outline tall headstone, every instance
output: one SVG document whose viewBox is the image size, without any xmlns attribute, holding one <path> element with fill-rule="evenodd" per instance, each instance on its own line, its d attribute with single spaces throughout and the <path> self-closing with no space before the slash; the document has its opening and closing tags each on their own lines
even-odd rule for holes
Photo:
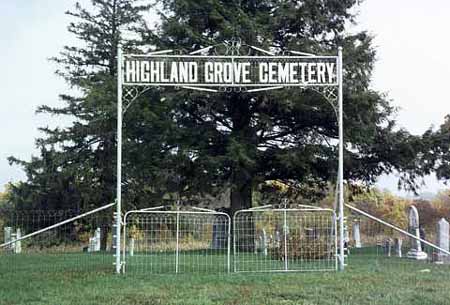
<svg viewBox="0 0 450 305">
<path fill-rule="evenodd" d="M 267 235 L 265 229 L 263 229 L 261 233 L 261 251 L 265 257 L 266 256 L 268 255 L 268 247 L 267 242 L 268 244 Z"/>
<path fill-rule="evenodd" d="M 361 242 L 360 229 L 360 223 L 358 222 L 354 222 L 352 226 L 353 237 L 354 243 L 355 248 L 361 248 L 362 246 Z"/>
<path fill-rule="evenodd" d="M 450 239 L 450 227 L 449 222 L 445 219 L 443 218 L 438 222 L 437 227 L 437 246 L 447 251 L 449 251 L 450 249 L 449 245 Z M 450 259 L 449 255 L 441 251 L 439 251 L 437 255 L 437 262 L 448 263 L 450 263 Z"/>
<path fill-rule="evenodd" d="M 101 230 L 102 229 L 98 228 L 95 230 L 94 237 L 94 251 L 100 251 L 101 249 Z"/>
<path fill-rule="evenodd" d="M 135 244 L 135 240 L 136 239 L 132 238 L 130 240 L 129 250 L 129 254 L 130 256 L 134 256 Z"/>
<path fill-rule="evenodd" d="M 420 234 L 419 217 L 418 212 L 415 206 L 410 206 L 408 210 L 409 232 L 418 238 L 420 238 Z M 427 253 L 422 251 L 421 242 L 415 238 L 411 238 L 411 249 L 408 251 L 407 256 L 408 258 L 418 260 L 424 260 L 428 257 Z"/>
<path fill-rule="evenodd" d="M 12 235 L 12 228 L 10 227 L 5 227 L 4 230 L 4 242 L 7 243 L 11 241 Z M 10 246 L 6 246 L 6 249 L 10 250 L 12 249 L 12 245 L 8 245 Z"/>
<path fill-rule="evenodd" d="M 20 254 L 22 252 L 21 241 L 18 241 L 14 243 L 14 247 L 13 249 L 15 254 Z M 19 227 L 16 231 L 15 239 L 20 239 L 21 237 L 21 231 Z"/>
<path fill-rule="evenodd" d="M 89 241 L 88 252 L 96 252 L 100 251 L 101 247 L 101 229 L 99 228 L 97 228 L 94 233 L 93 237 L 89 238 Z"/>
<path fill-rule="evenodd" d="M 402 245 L 403 241 L 402 238 L 396 238 L 395 241 L 395 253 L 397 257 L 401 258 L 402 256 Z"/>
</svg>

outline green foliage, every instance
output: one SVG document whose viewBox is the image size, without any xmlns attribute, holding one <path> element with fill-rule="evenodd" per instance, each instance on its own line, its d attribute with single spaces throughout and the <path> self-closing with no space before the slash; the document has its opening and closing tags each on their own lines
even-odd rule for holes
<svg viewBox="0 0 450 305">
<path fill-rule="evenodd" d="M 426 139 L 432 142 L 431 146 L 434 148 L 428 152 L 428 154 L 424 155 L 424 159 L 430 158 L 435 162 L 427 162 L 428 167 L 432 166 L 435 168 L 437 177 L 442 180 L 446 181 L 450 181 L 450 118 L 450 114 L 446 116 L 445 121 L 440 127 L 437 132 L 433 133 L 432 131 L 429 131 Z"/>
<path fill-rule="evenodd" d="M 379 175 L 396 171 L 401 173 L 400 186 L 416 190 L 420 177 L 433 171 L 438 160 L 446 160 L 448 127 L 443 126 L 437 137 L 432 131 L 420 138 L 397 128 L 394 119 L 395 111 L 386 96 L 369 88 L 376 53 L 372 45 L 372 37 L 365 32 L 348 34 L 347 28 L 354 20 L 354 10 L 359 0 L 282 1 L 162 0 L 155 4 L 161 19 L 154 30 L 141 17 L 153 8 L 144 0 L 91 0 L 92 8 L 88 10 L 77 4 L 73 12 L 66 12 L 75 19 L 67 29 L 79 39 L 79 47 L 66 46 L 58 57 L 52 59 L 60 65 L 58 72 L 78 94 L 60 94 L 64 107 L 41 106 L 38 112 L 72 117 L 74 123 L 64 128 L 40 128 L 45 135 L 36 141 L 41 154 L 27 162 L 10 157 L 10 162 L 22 165 L 28 180 L 13 187 L 13 201 L 21 208 L 65 208 L 86 209 L 112 202 L 115 198 L 116 136 L 116 52 L 119 41 L 126 52 L 144 52 L 151 49 L 193 50 L 221 43 L 235 37 L 240 38 L 243 43 L 271 50 L 278 55 L 290 49 L 325 55 L 336 54 L 337 46 L 344 47 L 345 67 L 344 71 L 345 177 L 349 183 L 373 184 Z M 177 194 L 185 199 L 198 198 L 199 194 L 222 192 L 225 186 L 231 188 L 231 210 L 252 206 L 253 189 L 267 180 L 291 181 L 299 187 L 304 198 L 324 194 L 335 180 L 337 164 L 336 142 L 338 131 L 334 109 L 318 93 L 293 89 L 251 94 L 240 92 L 212 94 L 172 89 L 151 89 L 129 107 L 124 118 L 124 192 L 126 208 L 147 206 L 161 200 L 168 194 Z M 446 177 L 446 162 L 440 162 L 439 177 Z M 440 147 L 431 153 L 430 146 Z"/>
<path fill-rule="evenodd" d="M 137 0 L 113 0 L 109 1 L 91 0 L 91 10 L 84 9 L 78 2 L 74 10 L 66 13 L 75 19 L 68 25 L 68 31 L 75 35 L 79 41 L 78 47 L 65 46 L 59 56 L 51 59 L 61 66 L 57 73 L 65 79 L 74 90 L 75 94 L 61 94 L 60 98 L 64 105 L 59 107 L 40 106 L 37 113 L 68 116 L 74 122 L 67 127 L 53 129 L 46 127 L 40 129 L 45 135 L 36 141 L 41 154 L 30 161 L 24 161 L 11 157 L 9 162 L 21 165 L 27 174 L 27 181 L 13 187 L 13 200 L 19 209 L 88 209 L 113 202 L 115 197 L 116 136 L 117 88 L 116 80 L 117 68 L 116 54 L 119 42 L 126 51 L 136 51 L 141 42 L 135 38 L 136 29 L 143 24 L 142 14 L 150 8 Z M 139 192 L 141 200 L 146 200 L 142 194 L 151 193 L 150 185 L 142 188 L 142 180 L 151 180 L 147 172 L 139 168 L 142 164 L 136 155 L 154 154 L 155 158 L 160 155 L 154 152 L 162 146 L 155 146 L 155 150 L 149 151 L 152 141 L 142 150 L 135 152 L 137 143 L 143 142 L 147 138 L 137 135 L 154 133 L 153 126 L 147 127 L 160 109 L 155 105 L 151 111 L 142 107 L 140 114 L 125 121 L 127 133 L 123 136 L 130 138 L 127 156 L 134 158 L 132 163 L 126 157 L 125 166 L 131 165 L 129 174 L 136 179 L 129 179 L 124 189 L 135 196 L 133 192 Z M 134 120 L 142 123 L 138 130 L 132 128 L 137 126 Z M 137 191 L 132 191 L 136 185 L 140 185 Z M 140 175 L 131 174 L 138 171 Z"/>
<path fill-rule="evenodd" d="M 396 127 L 394 117 L 395 111 L 386 96 L 370 89 L 369 85 L 376 53 L 372 45 L 372 37 L 365 32 L 346 34 L 347 25 L 355 20 L 351 12 L 359 1 L 253 1 L 187 0 L 181 1 L 163 0 L 161 14 L 162 23 L 149 43 L 164 49 L 196 49 L 220 43 L 225 40 L 238 36 L 244 43 L 268 49 L 277 54 L 281 54 L 287 50 L 297 50 L 326 55 L 335 54 L 338 45 L 344 46 L 345 68 L 345 90 L 344 94 L 346 151 L 345 178 L 350 182 L 372 184 L 381 173 L 402 172 L 400 185 L 406 188 L 417 189 L 419 177 L 431 171 L 420 165 L 423 160 L 416 157 L 428 149 L 420 136 L 414 136 Z M 251 205 L 252 189 L 267 180 L 295 181 L 304 188 L 311 184 L 326 189 L 336 178 L 337 153 L 335 144 L 337 137 L 337 127 L 335 113 L 321 96 L 312 92 L 288 89 L 278 91 L 250 94 L 243 93 L 209 94 L 184 91 L 166 92 L 167 99 L 177 111 L 177 124 L 181 134 L 179 146 L 193 156 L 191 160 L 193 167 L 203 169 L 200 175 L 191 175 L 187 181 L 191 189 L 201 190 L 221 184 L 230 186 L 232 190 L 231 199 L 232 210 Z M 190 175 L 181 170 L 182 176 Z"/>
</svg>

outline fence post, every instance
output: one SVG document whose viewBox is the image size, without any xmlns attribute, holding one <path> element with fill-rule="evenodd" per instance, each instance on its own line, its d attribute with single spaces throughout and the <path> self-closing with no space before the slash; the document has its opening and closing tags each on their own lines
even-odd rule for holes
<svg viewBox="0 0 450 305">
<path fill-rule="evenodd" d="M 231 228 L 231 217 L 228 215 L 227 214 L 228 220 L 228 230 L 227 247 L 227 269 L 228 273 L 230 273 L 231 265 Z"/>
<path fill-rule="evenodd" d="M 237 237 L 236 230 L 236 221 L 237 217 L 236 217 L 239 212 L 240 211 L 236 211 L 232 216 L 233 218 L 232 222 L 233 230 L 232 232 L 233 236 L 232 241 L 233 239 L 233 262 L 234 272 L 237 272 L 237 257 L 236 240 L 236 235 Z"/>
<path fill-rule="evenodd" d="M 179 207 L 177 207 L 176 218 L 176 273 L 178 273 L 179 267 L 179 213 Z"/>
<path fill-rule="evenodd" d="M 116 273 L 119 274 L 121 273 L 121 263 L 122 265 L 121 256 L 121 213 L 122 215 L 121 207 L 122 201 L 121 199 L 122 191 L 122 130 L 123 125 L 122 118 L 123 114 L 122 103 L 122 83 L 123 79 L 122 62 L 123 61 L 122 54 L 122 48 L 119 43 L 117 50 L 117 96 L 117 164 L 116 199 L 116 204 L 115 233 L 116 246 L 115 253 L 115 265 Z"/>
<path fill-rule="evenodd" d="M 288 257 L 287 248 L 288 250 L 287 243 L 287 210 L 287 205 L 285 202 L 284 211 L 284 250 L 285 258 L 284 256 L 285 264 L 284 262 L 285 271 L 289 270 L 288 269 Z"/>
<path fill-rule="evenodd" d="M 343 120 L 343 66 L 342 51 L 342 47 L 339 47 L 338 52 L 338 86 L 338 117 L 339 139 L 339 153 L 338 176 L 338 190 L 339 198 L 338 196 L 339 208 L 339 231 L 340 235 L 339 246 L 340 251 L 339 254 L 339 267 L 340 271 L 343 271 L 345 267 L 344 244 L 344 188 L 343 181 L 344 177 L 343 173 L 344 167 L 343 161 L 344 147 Z"/>
</svg>

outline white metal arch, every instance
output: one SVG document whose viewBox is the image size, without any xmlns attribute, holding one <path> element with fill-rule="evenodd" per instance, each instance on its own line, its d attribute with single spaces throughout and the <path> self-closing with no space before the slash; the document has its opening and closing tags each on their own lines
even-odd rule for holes
<svg viewBox="0 0 450 305">
<path fill-rule="evenodd" d="M 338 193 L 338 200 L 339 242 L 339 269 L 343 271 L 345 266 L 344 257 L 344 215 L 343 156 L 344 145 L 343 132 L 343 66 L 342 47 L 338 48 L 337 56 L 318 56 L 313 54 L 295 51 L 288 51 L 295 56 L 278 56 L 272 52 L 254 46 L 242 45 L 240 41 L 234 40 L 194 51 L 187 55 L 166 55 L 174 52 L 171 50 L 166 50 L 154 52 L 144 55 L 123 54 L 121 46 L 119 44 L 117 55 L 117 64 L 118 68 L 117 79 L 118 84 L 117 89 L 117 178 L 116 190 L 117 202 L 115 217 L 116 221 L 115 225 L 116 227 L 115 233 L 116 245 L 115 253 L 116 257 L 115 262 L 117 274 L 121 272 L 121 228 L 122 202 L 121 198 L 122 192 L 122 139 L 123 115 L 130 105 L 143 93 L 151 88 L 157 87 L 161 87 L 161 84 L 142 83 L 134 84 L 124 83 L 124 59 L 128 56 L 143 56 L 163 58 L 177 57 L 202 58 L 205 60 L 210 57 L 204 54 L 218 49 L 218 46 L 225 46 L 226 51 L 226 55 L 216 56 L 222 58 L 238 59 L 244 57 L 250 59 L 257 56 L 239 56 L 240 48 L 244 46 L 250 49 L 263 53 L 265 58 L 271 59 L 290 58 L 295 58 L 311 60 L 315 60 L 323 58 L 328 58 L 335 59 L 337 63 L 336 76 L 336 83 L 322 86 L 315 84 L 302 84 L 294 87 L 305 90 L 308 89 L 314 90 L 323 96 L 332 106 L 337 113 L 337 119 L 339 128 L 338 169 L 337 189 Z M 238 90 L 250 93 L 260 91 L 280 89 L 289 87 L 293 85 L 277 86 L 267 84 L 263 85 L 255 85 L 254 88 L 236 84 L 232 86 L 225 84 L 213 86 L 191 86 L 178 84 L 169 86 L 201 91 L 214 92 L 225 92 L 233 90 Z M 123 104 L 124 100 L 126 103 L 125 108 Z"/>
</svg>

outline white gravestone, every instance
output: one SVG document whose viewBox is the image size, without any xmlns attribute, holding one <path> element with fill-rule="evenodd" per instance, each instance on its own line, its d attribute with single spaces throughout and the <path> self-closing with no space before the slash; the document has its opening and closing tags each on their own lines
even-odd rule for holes
<svg viewBox="0 0 450 305">
<path fill-rule="evenodd" d="M 97 228 L 94 233 L 94 236 L 90 238 L 89 237 L 89 241 L 88 252 L 96 252 L 100 251 L 101 247 L 101 229 L 99 228 Z"/>
<path fill-rule="evenodd" d="M 400 258 L 402 257 L 402 243 L 404 241 L 400 238 L 396 238 L 395 241 L 395 248 L 396 256 Z"/>
<path fill-rule="evenodd" d="M 418 212 L 415 206 L 410 206 L 408 210 L 409 232 L 418 238 L 420 238 L 419 223 L 419 217 Z M 411 248 L 407 254 L 407 258 L 418 260 L 424 260 L 428 257 L 427 253 L 422 251 L 421 243 L 418 239 L 411 238 Z"/>
<path fill-rule="evenodd" d="M 437 246 L 447 251 L 449 251 L 450 228 L 449 223 L 446 219 L 443 218 L 438 222 L 437 227 Z M 445 253 L 441 251 L 439 251 L 437 255 L 437 262 L 444 263 L 450 263 L 450 257 Z"/>
<path fill-rule="evenodd" d="M 20 254 L 22 252 L 21 241 L 18 241 L 14 243 L 14 253 L 16 254 Z M 15 238 L 16 239 L 20 239 L 22 235 L 21 236 L 21 231 L 19 227 L 16 231 Z"/>
<path fill-rule="evenodd" d="M 94 251 L 100 251 L 101 249 L 101 230 L 102 229 L 98 228 L 95 230 L 94 237 Z"/>
<path fill-rule="evenodd" d="M 134 256 L 135 243 L 135 239 L 133 238 L 130 239 L 129 252 L 130 256 Z"/>
<path fill-rule="evenodd" d="M 262 252 L 264 256 L 266 256 L 268 255 L 267 242 L 267 235 L 265 230 L 263 229 L 260 236 L 261 240 L 261 252 Z"/>
<path fill-rule="evenodd" d="M 7 243 L 11 241 L 12 233 L 12 228 L 10 227 L 5 227 L 4 230 L 4 242 Z M 6 245 L 6 249 L 10 250 L 12 249 L 12 245 L 8 245 L 7 247 Z"/>
<path fill-rule="evenodd" d="M 362 247 L 360 233 L 360 223 L 358 222 L 354 222 L 352 227 L 353 237 L 355 248 L 360 248 Z"/>
</svg>

